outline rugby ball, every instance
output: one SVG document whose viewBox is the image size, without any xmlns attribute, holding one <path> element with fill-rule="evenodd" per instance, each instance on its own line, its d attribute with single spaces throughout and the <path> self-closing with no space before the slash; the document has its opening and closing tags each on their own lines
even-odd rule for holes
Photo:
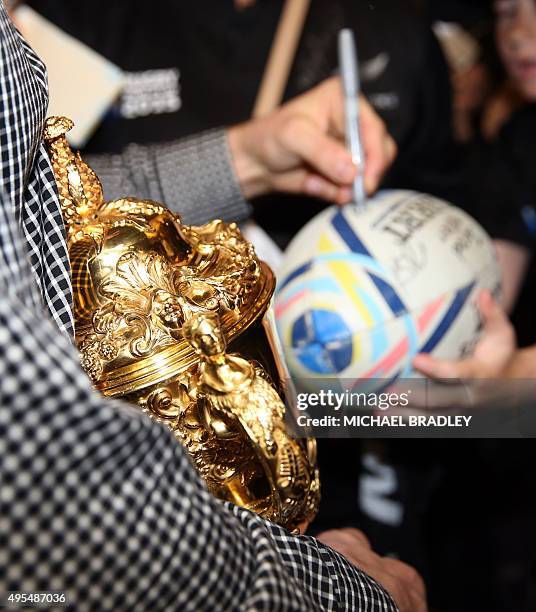
<svg viewBox="0 0 536 612">
<path fill-rule="evenodd" d="M 400 377 L 413 377 L 412 359 L 419 352 L 431 353 L 441 358 L 459 358 L 471 350 L 479 334 L 480 320 L 475 298 L 481 288 L 488 288 L 497 296 L 500 290 L 500 273 L 492 241 L 480 225 L 464 211 L 430 195 L 407 191 L 381 191 L 361 210 L 351 203 L 343 208 L 329 207 L 309 222 L 296 236 L 287 249 L 279 275 L 275 304 L 277 325 L 286 360 L 293 377 L 304 385 L 319 388 L 315 381 L 340 380 L 345 389 L 357 382 L 376 379 L 385 387 Z"/>
</svg>

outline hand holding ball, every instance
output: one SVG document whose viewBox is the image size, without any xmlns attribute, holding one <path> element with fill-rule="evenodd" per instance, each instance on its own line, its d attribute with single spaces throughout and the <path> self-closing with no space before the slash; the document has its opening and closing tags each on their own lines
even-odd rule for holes
<svg viewBox="0 0 536 612">
<path fill-rule="evenodd" d="M 406 191 L 383 191 L 370 200 L 364 211 L 350 205 L 342 209 L 334 207 L 328 208 L 306 225 L 289 245 L 280 274 L 275 306 L 278 327 L 288 365 L 294 377 L 306 384 L 316 379 L 335 378 L 348 381 L 377 378 L 393 380 L 414 375 L 411 365 L 413 357 L 420 352 L 431 353 L 439 357 L 453 359 L 463 356 L 476 342 L 480 326 L 476 297 L 482 287 L 498 293 L 500 285 L 500 273 L 491 240 L 477 222 L 463 211 L 429 195 Z"/>
</svg>

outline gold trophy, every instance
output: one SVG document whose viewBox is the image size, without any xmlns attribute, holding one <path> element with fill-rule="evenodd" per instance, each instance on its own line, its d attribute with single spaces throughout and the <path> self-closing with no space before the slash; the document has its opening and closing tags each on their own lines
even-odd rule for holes
<svg viewBox="0 0 536 612">
<path fill-rule="evenodd" d="M 212 494 L 223 500 L 234 502 L 290 529 L 299 529 L 314 519 L 319 503 L 319 482 L 315 440 L 292 438 L 286 426 L 284 396 L 288 379 L 276 348 L 275 335 L 268 312 L 275 285 L 274 275 L 268 266 L 257 258 L 253 246 L 243 238 L 236 224 L 227 224 L 217 220 L 199 227 L 182 225 L 180 217 L 158 202 L 129 198 L 104 202 L 101 184 L 94 172 L 68 145 L 65 134 L 74 124 L 67 118 L 51 117 L 46 122 L 45 136 L 57 182 L 66 230 L 73 282 L 76 342 L 81 354 L 81 363 L 97 390 L 109 397 L 121 398 L 137 405 L 153 419 L 166 424 L 187 450 Z"/>
</svg>

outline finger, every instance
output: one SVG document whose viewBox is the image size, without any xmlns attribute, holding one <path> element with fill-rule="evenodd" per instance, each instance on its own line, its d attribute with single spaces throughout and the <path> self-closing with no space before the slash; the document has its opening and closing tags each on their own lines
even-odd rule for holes
<svg viewBox="0 0 536 612">
<path fill-rule="evenodd" d="M 326 127 L 328 131 L 341 141 L 345 141 L 345 132 L 346 128 L 345 121 L 345 106 L 342 82 L 339 76 L 334 76 L 324 81 L 316 88 L 317 98 L 317 107 L 322 108 L 327 112 L 326 117 L 327 122 Z"/>
<path fill-rule="evenodd" d="M 352 201 L 353 195 L 351 188 L 343 187 L 339 187 L 336 199 L 333 201 L 337 204 L 341 206 L 346 204 Z"/>
<path fill-rule="evenodd" d="M 430 378 L 437 379 L 460 379 L 472 377 L 475 370 L 473 360 L 469 359 L 465 360 L 449 360 L 439 359 L 427 354 L 422 353 L 415 356 L 412 362 L 413 367 L 418 371 Z"/>
<path fill-rule="evenodd" d="M 307 174 L 303 183 L 302 189 L 305 194 L 332 202 L 339 203 L 345 203 L 339 201 L 344 195 L 340 187 L 325 179 L 321 176 L 316 174 Z M 346 191 L 350 191 L 347 188 Z"/>
<path fill-rule="evenodd" d="M 323 177 L 317 174 L 312 173 L 305 169 L 301 168 L 274 175 L 272 179 L 272 187 L 278 191 L 292 193 L 304 193 L 313 197 L 322 199 L 340 205 L 346 204 L 351 200 L 352 194 L 351 189 L 347 187 L 341 187 L 327 180 Z"/>
<path fill-rule="evenodd" d="M 382 176 L 394 159 L 396 154 L 396 145 L 394 141 L 388 133 L 384 123 L 365 99 L 361 96 L 361 129 L 365 159 L 365 174 L 364 179 L 366 188 L 369 192 L 373 191 L 377 188 Z"/>
<path fill-rule="evenodd" d="M 346 556 L 355 560 L 356 556 L 365 549 L 367 555 L 379 559 L 375 553 L 371 550 L 369 541 L 363 533 L 356 529 L 350 528 L 342 528 L 325 531 L 316 537 L 319 541 L 333 548 Z"/>
<path fill-rule="evenodd" d="M 317 540 L 329 546 L 338 550 L 340 546 L 347 543 L 347 536 L 341 533 L 342 529 L 331 529 L 321 533 L 316 536 Z"/>
<path fill-rule="evenodd" d="M 423 579 L 414 567 L 402 561 L 393 558 L 385 557 L 384 561 L 390 573 L 400 577 L 411 585 L 411 587 L 424 597 L 426 593 L 426 587 Z"/>
<path fill-rule="evenodd" d="M 344 535 L 348 536 L 354 543 L 356 539 L 362 546 L 371 549 L 371 545 L 369 540 L 365 533 L 360 530 L 356 528 L 341 528 L 339 531 Z"/>
<path fill-rule="evenodd" d="M 371 158 L 371 162 L 369 165 L 369 156 L 366 157 L 365 172 L 364 181 L 366 190 L 368 194 L 374 193 L 378 188 L 381 180 L 387 169 L 392 163 L 396 157 L 397 147 L 395 141 L 386 132 L 385 139 L 382 145 L 384 149 L 383 157 Z M 377 165 L 374 164 L 374 159 L 378 159 L 381 163 Z"/>
<path fill-rule="evenodd" d="M 372 568 L 367 568 L 365 571 L 376 580 L 387 590 L 394 600 L 397 605 L 400 612 L 426 612 L 427 608 L 426 600 L 426 596 L 416 580 L 414 585 L 406 575 L 403 576 L 395 567 L 390 564 L 388 559 L 382 558 L 379 565 Z"/>
<path fill-rule="evenodd" d="M 335 529 L 330 529 L 325 531 L 324 531 L 317 535 L 316 538 L 320 541 L 324 542 L 329 539 L 330 539 L 334 536 L 338 536 L 339 530 Z"/>
<path fill-rule="evenodd" d="M 505 312 L 499 304 L 493 297 L 490 291 L 485 289 L 480 292 L 478 299 L 478 305 L 480 313 L 482 317 L 485 328 L 485 332 L 490 333 L 508 333 L 513 332 L 513 328 Z"/>
<path fill-rule="evenodd" d="M 424 581 L 418 572 L 412 567 L 403 562 L 395 559 L 383 558 L 383 568 L 390 576 L 390 580 L 394 583 L 393 596 L 401 611 L 406 610 L 409 612 L 424 612 L 427 610 L 426 595 L 426 589 Z"/>
<path fill-rule="evenodd" d="M 356 176 L 356 168 L 348 151 L 342 144 L 333 138 L 323 133 L 319 126 L 305 116 L 295 114 L 290 117 L 279 135 L 282 147 L 299 158 L 303 162 L 310 166 L 316 172 L 329 181 L 338 185 L 350 185 Z"/>
</svg>

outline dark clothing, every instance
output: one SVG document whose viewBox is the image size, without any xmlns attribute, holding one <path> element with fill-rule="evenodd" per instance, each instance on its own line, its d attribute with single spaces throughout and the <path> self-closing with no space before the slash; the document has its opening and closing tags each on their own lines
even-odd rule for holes
<svg viewBox="0 0 536 612">
<path fill-rule="evenodd" d="M 208 128 L 240 122 L 250 117 L 283 3 L 279 0 L 261 0 L 246 10 L 236 12 L 232 0 L 201 0 L 189 3 L 164 1 L 148 4 L 139 0 L 112 3 L 101 0 L 82 5 L 65 0 L 32 0 L 29 4 L 68 32 L 92 47 L 126 71 L 128 79 L 123 97 L 107 116 L 87 146 L 87 151 L 93 153 L 120 152 L 128 144 L 167 141 Z M 337 70 L 337 33 L 344 26 L 355 29 L 362 70 L 363 90 L 384 120 L 399 147 L 399 156 L 384 182 L 385 186 L 420 190 L 453 200 L 457 199 L 455 161 L 451 143 L 450 90 L 448 72 L 439 47 L 427 23 L 408 7 L 395 0 L 378 0 L 373 4 L 348 0 L 329 1 L 313 0 L 284 96 L 286 100 L 314 86 Z M 283 246 L 301 226 L 325 204 L 312 205 L 310 199 L 278 196 L 286 205 L 284 219 L 277 213 L 278 207 L 256 206 L 256 217 Z"/>
<path fill-rule="evenodd" d="M 113 1 L 97 0 L 87 3 L 74 3 L 69 0 L 31 0 L 28 4 L 65 30 L 116 64 L 126 72 L 127 82 L 124 95 L 106 117 L 86 148 L 89 153 L 121 152 L 127 144 L 169 141 L 210 128 L 239 122 L 249 117 L 281 7 L 280 2 L 264 2 L 241 13 L 236 12 L 231 1 L 220 0 L 212 1 L 180 2 L 165 0 L 149 3 L 142 0 Z M 175 96 L 174 103 L 160 108 L 152 95 Z"/>
<path fill-rule="evenodd" d="M 483 226 L 493 238 L 506 240 L 523 247 L 533 254 L 536 243 L 536 104 L 530 104 L 518 111 L 504 126 L 492 143 L 476 143 L 469 154 L 466 169 L 468 187 L 468 198 L 464 206 Z M 536 326 L 534 322 L 534 311 L 536 307 L 536 263 L 532 261 L 516 305 L 511 317 L 515 326 L 520 347 L 536 343 Z"/>
<path fill-rule="evenodd" d="M 468 209 L 472 211 L 492 237 L 507 240 L 531 249 L 535 247 L 536 234 L 536 103 L 525 107 L 516 113 L 501 130 L 493 143 L 476 145 L 468 165 L 471 201 L 467 203 Z"/>
<path fill-rule="evenodd" d="M 459 23 L 463 27 L 471 31 L 482 27 L 482 23 L 488 21 L 491 16 L 492 2 L 489 0 L 472 0 L 469 2 L 465 0 L 416 0 L 424 4 L 428 4 L 427 9 L 433 21 L 442 21 Z"/>
</svg>

